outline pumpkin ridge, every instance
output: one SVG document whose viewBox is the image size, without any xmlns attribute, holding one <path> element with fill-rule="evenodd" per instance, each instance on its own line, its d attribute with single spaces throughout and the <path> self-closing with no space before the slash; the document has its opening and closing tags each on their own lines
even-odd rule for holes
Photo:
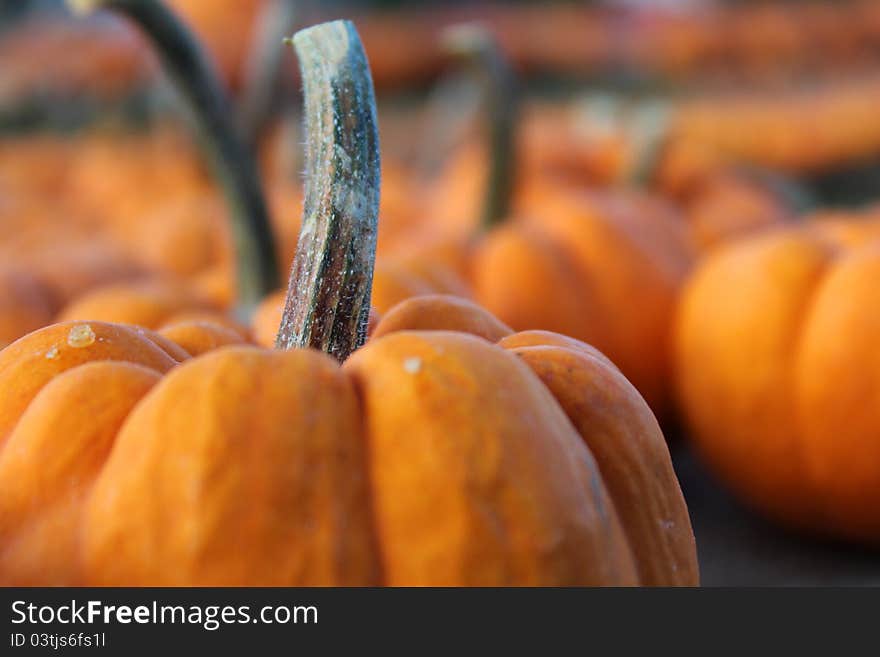
<svg viewBox="0 0 880 657">
<path fill-rule="evenodd" d="M 835 250 L 835 255 L 824 270 L 820 279 L 811 291 L 808 310 L 799 326 L 796 357 L 791 364 L 791 384 L 787 389 L 792 398 L 793 416 L 796 431 L 800 437 L 797 445 L 805 483 L 814 499 L 814 512 L 824 527 L 836 527 L 840 522 L 828 497 L 839 490 L 827 476 L 816 472 L 817 465 L 824 465 L 812 452 L 816 451 L 816 432 L 810 420 L 811 408 L 808 398 L 817 394 L 806 387 L 811 383 L 808 366 L 816 360 L 815 327 L 824 325 L 822 321 L 828 313 L 819 313 L 828 305 L 829 289 L 833 290 L 840 276 L 848 274 L 850 270 L 860 271 L 860 267 L 869 267 L 875 262 L 880 251 L 877 244 L 869 244 L 848 250 Z M 875 390 L 866 387 L 857 389 L 861 398 L 854 402 L 856 408 L 868 406 L 874 402 Z M 870 535 L 871 529 L 843 529 L 842 531 L 856 536 L 861 532 Z M 870 363 L 870 357 L 866 355 L 861 362 Z M 839 385 L 826 380 L 824 386 Z M 864 526 L 871 525 L 869 520 Z M 841 336 L 839 340 L 847 340 Z"/>
<path fill-rule="evenodd" d="M 805 329 L 812 312 L 820 287 L 840 256 L 840 250 L 819 237 L 786 229 L 764 237 L 748 238 L 739 243 L 723 247 L 695 272 L 685 289 L 677 312 L 676 363 L 679 373 L 688 365 L 695 338 L 680 329 L 694 321 L 695 303 L 703 303 L 708 289 L 718 295 L 719 272 L 727 277 L 747 266 L 757 272 L 773 273 L 774 286 L 769 288 L 775 296 L 759 299 L 762 304 L 784 294 L 787 300 L 792 301 L 792 286 L 798 284 L 795 307 L 784 316 L 784 338 L 777 337 L 783 344 L 772 351 L 781 381 L 766 382 L 767 372 L 754 373 L 749 379 L 749 394 L 735 399 L 738 413 L 747 412 L 756 432 L 776 439 L 764 450 L 775 450 L 779 458 L 769 456 L 769 451 L 744 463 L 742 451 L 731 454 L 731 447 L 718 448 L 713 441 L 703 439 L 703 426 L 691 401 L 696 393 L 688 387 L 694 385 L 680 374 L 676 377 L 678 397 L 689 425 L 694 428 L 692 444 L 699 457 L 711 465 L 722 481 L 744 497 L 748 504 L 792 525 L 809 524 L 815 502 L 792 488 L 805 470 L 797 427 L 791 427 L 790 419 L 797 422 L 797 400 L 793 390 Z M 742 348 L 752 349 L 756 338 L 743 342 L 744 335 L 754 336 L 766 331 L 746 309 L 733 320 L 748 323 L 739 329 Z M 731 429 L 725 428 L 727 444 L 734 442 L 736 425 L 731 424 Z M 780 426 L 780 412 L 790 421 Z M 728 382 L 732 374 L 728 368 L 723 375 Z M 703 358 L 719 359 L 715 354 L 703 354 Z M 717 319 L 706 316 L 703 321 L 718 323 Z M 785 436 L 785 447 L 779 446 L 780 436 Z M 740 475 L 744 467 L 750 473 L 747 478 Z M 796 260 L 789 254 L 798 248 Z M 701 330 L 706 332 L 708 324 L 700 324 Z M 783 319 L 772 315 L 780 325 Z M 762 382 L 759 391 L 754 381 Z M 719 332 L 714 323 L 711 331 Z M 775 428 L 766 427 L 769 421 Z"/>
<path fill-rule="evenodd" d="M 351 372 L 340 365 L 340 371 L 351 383 L 357 405 L 357 416 L 363 442 L 363 453 L 362 474 L 366 487 L 365 497 L 361 500 L 367 508 L 369 532 L 369 541 L 376 556 L 376 563 L 377 569 L 376 577 L 378 586 L 388 586 L 386 555 L 381 542 L 376 510 L 375 492 L 376 488 L 376 483 L 372 474 L 371 437 L 368 427 L 369 421 L 363 381 L 357 372 Z"/>
<path fill-rule="evenodd" d="M 668 448 L 655 418 L 634 387 L 616 367 L 590 351 L 552 342 L 544 345 L 517 346 L 514 342 L 509 351 L 522 359 L 549 390 L 572 424 L 574 429 L 593 456 L 598 472 L 608 489 L 634 557 L 641 583 L 647 585 L 689 584 L 698 576 L 693 531 L 686 513 L 681 513 L 684 501 L 671 464 Z"/>
</svg>

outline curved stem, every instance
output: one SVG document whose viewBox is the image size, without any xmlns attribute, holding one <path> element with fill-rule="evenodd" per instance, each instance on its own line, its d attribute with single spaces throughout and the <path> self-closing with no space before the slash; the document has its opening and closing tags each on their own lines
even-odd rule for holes
<svg viewBox="0 0 880 657">
<path fill-rule="evenodd" d="M 250 311 L 267 293 L 277 288 L 278 268 L 268 213 L 253 154 L 239 137 L 232 119 L 228 97 L 208 58 L 184 24 L 159 0 L 66 0 L 75 11 L 85 12 L 100 8 L 112 9 L 128 17 L 150 38 L 166 73 L 170 77 L 193 117 L 198 140 L 221 186 L 229 206 L 237 261 L 238 305 L 244 312 Z"/>
<path fill-rule="evenodd" d="M 252 41 L 252 47 L 246 62 L 245 83 L 239 104 L 239 124 L 247 142 L 253 146 L 259 143 L 262 134 L 270 118 L 279 95 L 279 85 L 282 66 L 284 49 L 279 46 L 284 38 L 293 28 L 298 6 L 302 0 L 271 0 L 263 6 L 259 16 Z"/>
<path fill-rule="evenodd" d="M 365 342 L 375 256 L 380 182 L 379 141 L 373 85 L 365 53 L 354 25 L 348 21 L 332 21 L 297 32 L 291 40 L 300 62 L 304 87 L 306 134 L 306 174 L 304 211 L 301 231 L 276 344 L 276 348 L 313 347 L 333 356 L 340 362 Z"/>
<path fill-rule="evenodd" d="M 473 24 L 466 24 L 449 28 L 444 35 L 444 44 L 449 53 L 464 57 L 474 63 L 483 77 L 486 88 L 486 107 L 489 135 L 489 170 L 481 221 L 482 228 L 487 229 L 501 222 L 509 213 L 516 167 L 514 134 L 518 112 L 518 97 L 515 75 L 492 34 L 484 27 Z"/>
</svg>

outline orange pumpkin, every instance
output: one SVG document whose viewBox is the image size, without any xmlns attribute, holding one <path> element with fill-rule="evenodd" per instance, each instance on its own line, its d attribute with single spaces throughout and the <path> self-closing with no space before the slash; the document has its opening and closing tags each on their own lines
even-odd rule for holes
<svg viewBox="0 0 880 657">
<path fill-rule="evenodd" d="M 466 293 L 516 330 L 543 329 L 560 332 L 597 345 L 616 363 L 661 416 L 669 411 L 669 335 L 678 292 L 689 270 L 693 255 L 686 228 L 671 206 L 647 196 L 629 193 L 579 190 L 558 181 L 531 180 L 520 184 L 516 215 L 480 235 L 438 240 L 407 255 L 385 257 L 381 263 L 383 273 L 396 266 L 401 272 L 392 282 L 406 284 L 394 286 L 383 282 L 375 306 L 381 311 L 415 293 Z M 448 282 L 444 287 L 438 270 Z"/>
<path fill-rule="evenodd" d="M 387 282 L 380 277 L 375 305 L 381 314 L 409 295 L 431 293 L 471 293 L 471 297 L 516 330 L 545 329 L 563 333 L 597 346 L 615 362 L 662 418 L 670 411 L 670 332 L 678 291 L 689 269 L 693 253 L 685 224 L 670 205 L 650 195 L 631 191 L 587 191 L 556 175 L 536 172 L 513 183 L 515 161 L 512 131 L 491 127 L 489 171 L 481 176 L 472 149 L 466 147 L 462 173 L 442 178 L 427 207 L 438 208 L 432 224 L 381 260 L 380 275 L 395 267 L 400 273 Z M 496 113 L 506 115 L 499 121 L 512 128 L 515 101 L 501 57 L 488 34 L 470 28 L 456 34 L 458 45 L 478 59 L 492 83 L 489 90 Z M 481 213 L 474 209 L 474 180 L 489 180 Z M 471 216 L 454 223 L 450 219 L 465 212 Z M 473 224 L 482 213 L 482 226 Z"/>
<path fill-rule="evenodd" d="M 678 316 L 676 336 L 676 362 L 679 397 L 696 447 L 716 473 L 751 505 L 783 523 L 821 533 L 874 542 L 880 542 L 880 443 L 876 440 L 880 429 L 880 381 L 876 359 L 880 312 L 876 283 L 880 270 L 880 223 L 809 221 L 804 226 L 746 240 L 710 254 L 686 286 Z"/>
<path fill-rule="evenodd" d="M 533 185 L 522 202 L 523 218 L 489 231 L 475 247 L 470 265 L 475 299 L 515 329 L 546 329 L 564 333 L 597 346 L 613 360 L 661 417 L 669 413 L 671 329 L 679 291 L 690 268 L 692 255 L 686 231 L 675 211 L 656 199 L 612 192 L 582 192 L 556 185 Z"/>
<path fill-rule="evenodd" d="M 192 359 L 170 340 L 146 330 L 114 324 L 73 322 L 39 329 L 0 352 L 0 481 L 0 580 L 4 583 L 197 585 L 202 584 L 408 584 L 697 584 L 698 572 L 690 523 L 659 427 L 639 395 L 605 357 L 580 341 L 548 333 L 512 334 L 480 308 L 443 297 L 399 306 L 375 329 L 380 336 L 348 357 L 365 339 L 378 203 L 378 137 L 369 71 L 353 24 L 340 21 L 304 30 L 293 38 L 304 72 L 310 134 L 306 213 L 276 351 L 229 345 Z M 426 316 L 437 316 L 440 330 L 407 330 Z"/>
<path fill-rule="evenodd" d="M 719 244 L 753 233 L 783 225 L 791 220 L 792 212 L 777 194 L 758 183 L 728 172 L 710 177 L 688 200 L 686 212 L 690 229 L 696 244 L 701 250 L 707 250 Z"/>
<path fill-rule="evenodd" d="M 693 243 L 700 252 L 705 252 L 736 239 L 770 229 L 780 228 L 793 222 L 795 215 L 796 198 L 790 192 L 775 188 L 773 182 L 763 179 L 754 173 L 730 167 L 709 173 L 701 173 L 681 182 L 681 188 L 664 187 L 664 181 L 659 182 L 664 194 L 682 207 Z"/>
</svg>

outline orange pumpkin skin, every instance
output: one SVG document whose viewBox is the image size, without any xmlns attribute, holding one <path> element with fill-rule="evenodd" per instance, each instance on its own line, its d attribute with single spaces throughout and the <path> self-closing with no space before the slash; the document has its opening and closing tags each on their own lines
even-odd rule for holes
<svg viewBox="0 0 880 657">
<path fill-rule="evenodd" d="M 166 322 L 183 313 L 212 310 L 210 302 L 194 291 L 192 287 L 177 281 L 157 279 L 149 279 L 135 282 L 111 284 L 97 288 L 77 298 L 58 313 L 58 321 L 86 320 L 130 324 L 154 329 Z"/>
<path fill-rule="evenodd" d="M 826 226 L 807 225 L 803 229 L 781 231 L 722 249 L 704 262 L 687 286 L 677 319 L 676 360 L 679 398 L 695 444 L 707 462 L 744 500 L 782 523 L 812 531 L 876 543 L 880 540 L 880 443 L 876 440 L 880 426 L 880 368 L 876 358 L 880 310 L 875 284 L 880 271 L 880 250 L 876 241 L 853 247 L 831 237 Z"/>
<path fill-rule="evenodd" d="M 54 242 L 46 240 L 28 253 L 10 254 L 9 261 L 38 279 L 48 292 L 55 308 L 60 308 L 93 289 L 113 282 L 130 281 L 145 274 L 144 269 L 128 261 L 119 249 L 106 243 L 86 243 L 74 237 L 74 241 L 65 241 L 67 236 L 56 236 Z"/>
<path fill-rule="evenodd" d="M 782 227 L 792 219 L 791 212 L 777 195 L 762 186 L 743 177 L 727 173 L 709 177 L 685 202 L 689 226 L 694 242 L 701 251 L 706 251 L 719 245 L 763 230 Z"/>
<path fill-rule="evenodd" d="M 373 302 L 381 312 L 414 295 L 453 294 L 470 297 L 515 330 L 543 329 L 565 334 L 597 346 L 619 366 L 662 420 L 670 415 L 673 395 L 670 388 L 671 332 L 679 292 L 697 252 L 685 222 L 665 203 L 656 198 L 624 192 L 587 192 L 545 175 L 519 184 L 514 215 L 480 235 L 432 233 L 414 236 L 415 246 L 388 253 L 377 263 Z M 447 275 L 446 281 L 436 274 L 439 270 Z M 454 286 L 448 281 L 464 281 Z"/>
<path fill-rule="evenodd" d="M 558 332 L 594 345 L 611 358 L 641 393 L 658 416 L 664 419 L 669 413 L 672 394 L 670 389 L 671 331 L 677 299 L 694 254 L 682 222 L 663 205 L 649 199 L 602 193 L 580 194 L 556 185 L 533 188 L 521 202 L 523 219 L 505 224 L 488 233 L 475 249 L 470 269 L 475 300 L 515 330 L 544 329 Z"/>
<path fill-rule="evenodd" d="M 248 344 L 246 337 L 240 332 L 231 327 L 223 325 L 212 318 L 201 320 L 195 319 L 169 322 L 158 330 L 159 335 L 170 340 L 182 348 L 191 356 L 197 356 L 223 346 Z"/>
<path fill-rule="evenodd" d="M 15 385 L 0 401 L 0 477 L 5 493 L 0 504 L 0 581 L 7 583 L 148 584 L 576 584 L 697 583 L 693 538 L 677 485 L 661 490 L 662 501 L 641 499 L 637 510 L 612 497 L 605 470 L 597 466 L 577 429 L 619 412 L 650 411 L 606 360 L 562 338 L 509 336 L 510 350 L 462 332 L 402 330 L 371 341 L 341 367 L 328 357 L 310 350 L 274 351 L 231 345 L 179 364 L 147 332 L 113 324 L 89 323 L 95 340 L 80 345 L 81 323 L 57 325 L 32 333 L 0 353 L 0 384 Z M 562 382 L 561 404 L 531 368 L 531 360 L 550 366 L 556 357 L 565 370 L 581 368 L 583 375 L 619 377 L 619 385 L 599 407 Z M 645 551 L 632 517 L 646 512 L 662 549 Z M 635 439 L 649 442 L 669 461 L 656 423 Z M 73 432 L 59 450 L 56 418 L 65 417 Z M 654 451 L 646 451 L 644 476 L 657 467 Z M 27 492 L 39 482 L 38 504 Z M 546 358 L 531 350 L 549 349 Z"/>
<path fill-rule="evenodd" d="M 388 334 L 404 330 L 447 330 L 463 332 L 480 337 L 490 342 L 499 342 L 513 333 L 512 329 L 501 322 L 487 311 L 469 300 L 449 295 L 427 295 L 409 299 L 397 305 L 384 315 L 371 333 L 371 337 L 378 338 Z"/>
<path fill-rule="evenodd" d="M 49 323 L 54 313 L 54 301 L 51 294 L 41 282 L 27 272 L 3 267 L 0 271 L 0 350 L 20 337 Z"/>
<path fill-rule="evenodd" d="M 378 260 L 374 268 L 371 305 L 383 314 L 404 300 L 414 297 L 437 294 L 448 294 L 469 297 L 472 293 L 462 277 L 444 262 L 438 260 L 435 252 L 419 251 L 417 256 L 397 254 Z"/>
<path fill-rule="evenodd" d="M 570 337 L 545 331 L 513 332 L 484 309 L 470 302 L 452 297 L 440 295 L 407 300 L 387 313 L 372 333 L 381 345 L 381 336 L 401 330 L 406 335 L 419 335 L 411 330 L 423 330 L 433 318 L 443 329 L 463 331 L 493 341 L 510 353 L 518 355 L 552 394 L 595 459 L 600 475 L 612 499 L 634 558 L 639 582 L 648 585 L 696 585 L 699 579 L 694 540 L 687 509 L 673 469 L 664 437 L 648 405 L 610 360 L 593 347 Z M 350 360 L 355 361 L 362 352 L 357 352 Z"/>
<path fill-rule="evenodd" d="M 251 343 L 250 329 L 218 309 L 189 286 L 177 281 L 155 279 L 131 283 L 126 283 L 104 286 L 84 295 L 65 308 L 58 317 L 58 321 L 108 322 L 131 325 L 155 330 L 158 337 L 166 338 L 180 347 L 190 356 L 195 356 L 225 345 Z"/>
<path fill-rule="evenodd" d="M 276 291 L 265 298 L 256 308 L 251 319 L 251 331 L 255 343 L 266 348 L 270 348 L 274 346 L 284 307 L 286 293 L 282 291 Z"/>
</svg>

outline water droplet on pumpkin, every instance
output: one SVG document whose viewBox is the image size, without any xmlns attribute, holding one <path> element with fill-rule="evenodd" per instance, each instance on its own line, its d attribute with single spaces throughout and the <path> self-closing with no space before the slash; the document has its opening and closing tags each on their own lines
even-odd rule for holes
<svg viewBox="0 0 880 657">
<path fill-rule="evenodd" d="M 417 357 L 412 357 L 404 360 L 403 365 L 404 370 L 410 374 L 414 374 L 418 373 L 421 369 L 422 365 L 422 360 Z"/>
<path fill-rule="evenodd" d="M 70 346 L 76 348 L 81 348 L 89 346 L 95 342 L 96 336 L 90 325 L 86 324 L 81 324 L 71 328 L 68 335 L 67 341 Z"/>
<path fill-rule="evenodd" d="M 45 353 L 45 358 L 51 360 L 57 360 L 60 356 L 60 351 L 58 345 L 54 345 Z"/>
</svg>

